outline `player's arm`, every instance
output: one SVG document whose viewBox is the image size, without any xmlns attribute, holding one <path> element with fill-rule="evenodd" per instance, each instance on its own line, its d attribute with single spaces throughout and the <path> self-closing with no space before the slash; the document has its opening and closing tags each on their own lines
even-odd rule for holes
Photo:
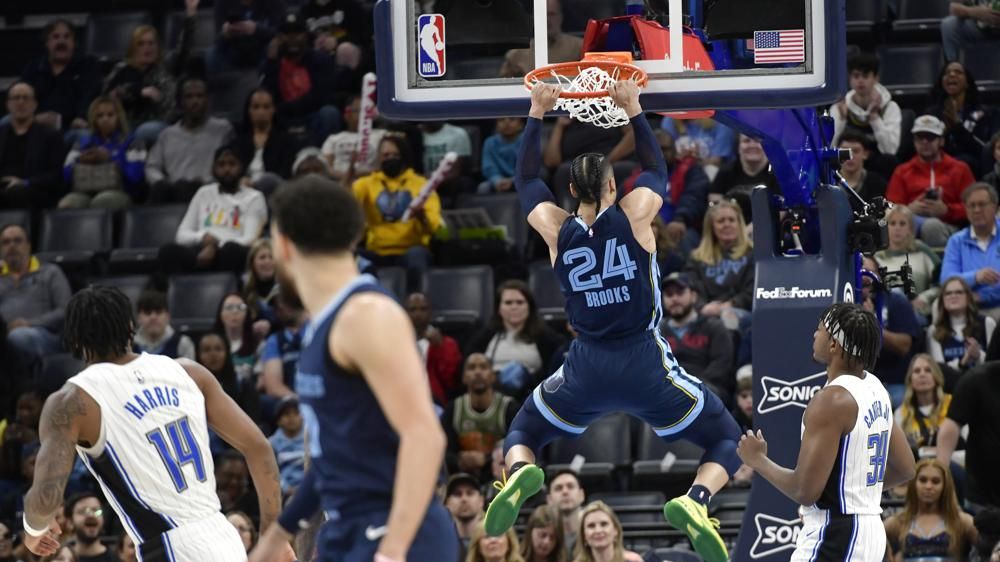
<svg viewBox="0 0 1000 562">
<path fill-rule="evenodd" d="M 261 431 L 240 407 L 223 390 L 216 378 L 202 365 L 186 359 L 177 359 L 198 386 L 204 396 L 208 425 L 225 440 L 245 456 L 259 501 L 261 533 L 268 528 L 276 518 L 281 508 L 281 497 L 279 471 L 272 447 Z"/>
<path fill-rule="evenodd" d="M 792 469 L 781 467 L 768 458 L 766 443 L 759 431 L 756 435 L 749 431 L 741 439 L 738 450 L 739 457 L 749 466 L 788 497 L 802 505 L 812 505 L 818 500 L 836 459 L 840 437 L 851 428 L 846 426 L 844 420 L 855 420 L 857 415 L 857 404 L 846 390 L 835 386 L 817 392 L 804 413 L 805 431 L 803 435 L 796 467 Z"/>
<path fill-rule="evenodd" d="M 402 308 L 385 296 L 371 293 L 356 296 L 349 301 L 336 321 L 351 329 L 330 331 L 329 345 L 333 358 L 346 367 L 361 372 L 376 398 L 388 422 L 399 437 L 396 472 L 390 512 L 386 524 L 388 531 L 379 545 L 378 553 L 392 560 L 404 560 L 431 501 L 441 469 L 446 442 L 443 430 L 433 408 L 429 384 L 416 346 L 409 343 L 416 341 L 412 326 Z"/>
<path fill-rule="evenodd" d="M 615 82 L 608 89 L 610 96 L 627 114 L 631 122 L 635 145 L 635 153 L 642 170 L 635 182 L 635 187 L 629 194 L 622 198 L 620 205 L 633 224 L 648 226 L 662 205 L 666 196 L 667 166 L 658 143 L 639 103 L 639 89 L 633 80 Z"/>
<path fill-rule="evenodd" d="M 893 422 L 893 426 L 890 432 L 890 441 L 884 476 L 884 486 L 890 488 L 909 481 L 915 476 L 915 458 L 903 431 L 897 423 Z"/>
<path fill-rule="evenodd" d="M 551 191 L 539 177 L 541 166 L 540 129 L 545 113 L 553 109 L 558 98 L 560 88 L 554 85 L 537 83 L 532 90 L 532 102 L 517 159 L 514 184 L 528 222 L 541 236 L 551 250 L 556 247 L 559 230 L 569 214 L 557 205 Z"/>
<path fill-rule="evenodd" d="M 75 456 L 75 447 L 80 439 L 81 429 L 86 425 L 99 428 L 100 418 L 99 407 L 89 395 L 74 384 L 68 383 L 46 400 L 40 418 L 39 436 L 41 444 L 36 460 L 33 483 L 24 498 L 24 526 L 27 534 L 25 542 L 30 551 L 39 555 L 53 554 L 59 547 L 58 536 L 60 531 L 54 517 L 63 504 L 65 487 L 73 467 Z"/>
</svg>

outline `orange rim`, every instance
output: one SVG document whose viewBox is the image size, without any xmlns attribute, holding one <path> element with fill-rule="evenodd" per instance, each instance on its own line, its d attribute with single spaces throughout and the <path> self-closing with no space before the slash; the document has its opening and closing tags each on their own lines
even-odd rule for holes
<svg viewBox="0 0 1000 562">
<path fill-rule="evenodd" d="M 566 77 L 577 76 L 584 68 L 597 67 L 611 74 L 617 70 L 619 77 L 630 75 L 636 82 L 639 87 L 645 87 L 648 82 L 648 76 L 645 71 L 631 63 L 632 58 L 630 53 L 607 52 L 609 53 L 586 53 L 583 60 L 551 64 L 532 70 L 525 75 L 524 84 L 529 91 L 533 88 L 535 82 L 540 82 L 542 76 L 556 74 Z M 559 97 L 573 99 L 586 99 L 604 97 L 609 95 L 607 89 L 588 92 L 575 92 L 561 91 Z"/>
</svg>

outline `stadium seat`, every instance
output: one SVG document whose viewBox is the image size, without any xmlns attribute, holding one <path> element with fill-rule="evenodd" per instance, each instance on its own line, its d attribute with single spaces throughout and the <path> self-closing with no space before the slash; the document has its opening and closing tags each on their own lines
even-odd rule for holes
<svg viewBox="0 0 1000 562">
<path fill-rule="evenodd" d="M 260 78 L 256 71 L 249 70 L 222 73 L 209 76 L 207 81 L 209 98 L 209 111 L 214 116 L 228 119 L 235 123 L 240 123 L 243 119 L 243 108 L 248 94 L 260 84 Z"/>
<path fill-rule="evenodd" d="M 104 62 L 116 61 L 124 59 L 135 28 L 141 25 L 148 25 L 152 23 L 150 12 L 125 12 L 123 13 L 105 13 L 92 15 L 88 18 L 85 35 L 86 39 L 84 51 Z"/>
<path fill-rule="evenodd" d="M 38 390 L 47 395 L 59 390 L 69 378 L 74 376 L 85 368 L 85 363 L 68 353 L 58 353 L 42 357 L 40 373 L 37 377 Z"/>
<path fill-rule="evenodd" d="M 994 42 L 984 45 L 976 45 L 963 53 L 962 60 L 967 70 L 975 79 L 978 89 L 983 92 L 994 93 L 1000 91 L 1000 42 Z"/>
<path fill-rule="evenodd" d="M 859 34 L 870 33 L 874 30 L 875 26 L 884 21 L 886 17 L 885 6 L 883 0 L 846 0 L 846 25 L 848 34 Z"/>
<path fill-rule="evenodd" d="M 19 225 L 28 233 L 29 241 L 31 236 L 31 216 L 29 211 L 17 209 L 1 210 L 0 213 L 0 228 L 9 225 Z"/>
<path fill-rule="evenodd" d="M 70 210 L 51 210 L 44 212 L 37 250 L 34 254 L 42 261 L 46 261 L 69 267 L 83 267 L 89 265 L 92 259 L 99 254 L 111 252 L 112 246 L 112 235 L 113 227 L 111 211 L 106 209 L 74 209 Z"/>
<path fill-rule="evenodd" d="M 160 247 L 173 241 L 178 227 L 187 209 L 187 205 L 163 205 L 161 206 L 138 206 L 129 208 L 125 211 L 119 247 L 111 251 L 110 264 L 113 271 L 130 271 L 151 272 L 156 266 L 157 255 Z"/>
<path fill-rule="evenodd" d="M 469 165 L 466 173 L 478 176 L 481 168 L 482 150 L 483 143 L 482 132 L 478 125 L 471 124 L 460 124 L 459 127 L 466 131 L 470 139 L 471 155 L 468 157 Z M 433 171 L 427 171 L 428 174 Z"/>
<path fill-rule="evenodd" d="M 168 307 L 172 317 L 172 324 L 181 332 L 202 332 L 212 328 L 219 305 L 225 295 L 237 289 L 237 280 L 232 273 L 211 273 L 207 274 L 177 275 L 170 278 L 167 297 Z"/>
<path fill-rule="evenodd" d="M 944 61 L 940 44 L 925 44 L 923 45 L 883 45 L 878 47 L 877 52 L 880 59 L 880 81 L 895 97 L 921 95 L 928 96 Z"/>
<path fill-rule="evenodd" d="M 643 557 L 643 562 L 704 562 L 702 558 L 692 551 L 678 548 L 657 548 L 647 552 Z"/>
<path fill-rule="evenodd" d="M 565 299 L 563 295 L 556 275 L 550 263 L 546 261 L 536 261 L 529 265 L 528 285 L 534 296 L 538 312 L 546 322 L 562 324 L 566 321 L 565 304 Z"/>
<path fill-rule="evenodd" d="M 659 492 L 620 492 L 616 493 L 596 493 L 588 496 L 588 501 L 602 501 L 613 509 L 623 525 L 628 526 L 656 524 L 663 522 L 662 508 L 666 500 L 664 495 Z"/>
<path fill-rule="evenodd" d="M 203 53 L 215 45 L 216 33 L 213 9 L 199 10 L 195 16 L 194 32 L 190 41 L 191 51 L 195 54 Z M 175 49 L 179 46 L 185 12 L 173 12 L 166 17 L 164 35 L 166 39 L 167 48 L 171 50 Z"/>
<path fill-rule="evenodd" d="M 523 215 L 517 193 L 497 193 L 484 195 L 461 195 L 456 202 L 456 208 L 484 208 L 495 226 L 502 226 L 506 228 L 507 238 L 512 248 L 514 256 L 519 257 L 523 254 L 528 235 L 528 225 Z"/>
<path fill-rule="evenodd" d="M 547 468 L 550 474 L 560 470 L 570 468 L 575 457 L 581 456 L 585 459 L 579 471 L 581 480 L 586 490 L 591 491 L 617 488 L 613 479 L 616 469 L 627 465 L 630 461 L 632 440 L 631 420 L 626 414 L 616 413 L 601 418 L 592 423 L 580 437 L 573 439 L 566 438 L 554 440 L 543 453 L 549 461 Z"/>
<path fill-rule="evenodd" d="M 132 305 L 133 312 L 136 312 L 137 301 L 144 290 L 150 286 L 151 277 L 148 275 L 130 275 L 128 276 L 118 276 L 98 278 L 92 280 L 90 284 L 96 286 L 109 286 L 118 288 L 128 297 Z"/>
<path fill-rule="evenodd" d="M 638 434 L 637 458 L 633 465 L 633 483 L 636 489 L 645 490 L 651 489 L 666 490 L 686 489 L 693 475 L 697 471 L 703 451 L 700 447 L 685 440 L 680 440 L 668 443 L 654 433 L 648 425 L 644 425 Z M 675 458 L 669 465 L 663 463 L 667 453 L 672 453 Z M 674 496 L 669 492 L 667 496 Z"/>
<path fill-rule="evenodd" d="M 382 285 L 393 293 L 400 302 L 403 302 L 407 295 L 406 284 L 406 269 L 401 267 L 382 267 L 377 270 L 377 277 Z"/>
<path fill-rule="evenodd" d="M 923 0 L 899 0 L 899 11 L 896 18 L 892 23 L 893 37 L 919 38 L 931 41 L 935 40 L 940 41 L 940 21 L 949 14 L 949 3 Z"/>
<path fill-rule="evenodd" d="M 445 326 L 467 330 L 480 325 L 492 316 L 494 300 L 494 282 L 492 269 L 488 266 L 468 266 L 452 268 L 433 268 L 426 272 L 422 281 L 423 291 L 431 301 L 433 309 L 433 323 L 442 327 L 445 332 L 449 331 Z"/>
</svg>

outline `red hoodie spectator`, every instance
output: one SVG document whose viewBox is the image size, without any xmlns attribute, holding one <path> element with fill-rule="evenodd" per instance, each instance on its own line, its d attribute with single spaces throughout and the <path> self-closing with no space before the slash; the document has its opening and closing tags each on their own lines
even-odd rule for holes
<svg viewBox="0 0 1000 562">
<path fill-rule="evenodd" d="M 417 335 L 419 348 L 425 358 L 426 366 L 433 397 L 436 403 L 443 406 L 456 394 L 460 386 L 459 371 L 463 358 L 457 341 L 450 337 L 442 334 L 439 330 L 430 324 L 431 314 L 429 299 L 423 294 L 418 292 L 408 295 L 405 306 Z"/>
<path fill-rule="evenodd" d="M 942 221 L 955 225 L 961 225 L 965 220 L 965 212 L 961 199 L 961 195 L 965 188 L 974 183 L 975 179 L 969 167 L 965 163 L 950 156 L 941 150 L 943 140 L 940 134 L 934 134 L 939 130 L 943 133 L 943 124 L 932 116 L 925 115 L 918 118 L 914 125 L 913 132 L 917 154 L 910 160 L 898 166 L 892 175 L 887 188 L 886 196 L 889 201 L 913 207 L 914 202 L 927 200 L 926 194 L 933 185 L 940 188 L 938 195 L 948 209 L 939 217 Z M 935 216 L 918 212 L 914 210 L 915 214 L 926 216 Z M 934 128 L 938 124 L 942 125 L 938 128 Z"/>
</svg>

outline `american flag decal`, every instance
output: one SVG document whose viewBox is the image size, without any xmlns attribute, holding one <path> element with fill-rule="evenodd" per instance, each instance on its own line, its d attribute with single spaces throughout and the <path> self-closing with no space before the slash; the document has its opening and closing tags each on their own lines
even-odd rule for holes
<svg viewBox="0 0 1000 562">
<path fill-rule="evenodd" d="M 755 31 L 752 46 L 754 53 L 754 64 L 791 63 L 800 63 L 805 61 L 804 30 Z"/>
</svg>

